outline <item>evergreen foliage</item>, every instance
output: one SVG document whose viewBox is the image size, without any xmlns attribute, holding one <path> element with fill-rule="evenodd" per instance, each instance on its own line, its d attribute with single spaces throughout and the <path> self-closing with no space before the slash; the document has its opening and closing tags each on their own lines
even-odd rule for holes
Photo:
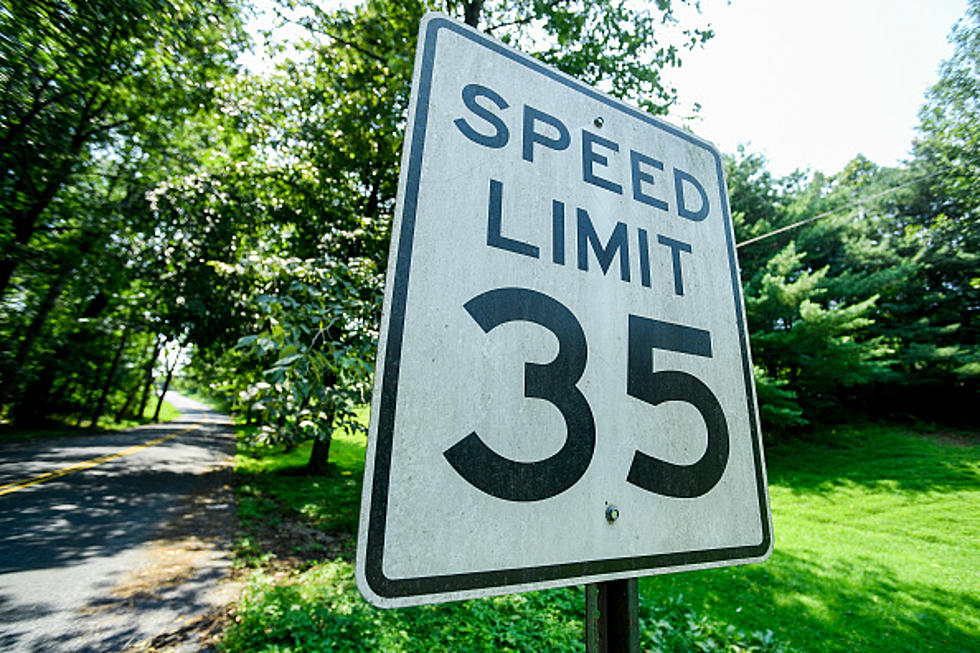
<svg viewBox="0 0 980 653">
<path fill-rule="evenodd" d="M 954 56 L 941 66 L 939 82 L 927 92 L 914 159 L 901 168 L 882 168 L 859 155 L 835 176 L 796 174 L 777 180 L 766 170 L 764 157 L 741 150 L 726 162 L 735 225 L 740 243 L 832 210 L 831 215 L 741 247 L 740 258 L 763 419 L 774 433 L 813 422 L 839 419 L 856 410 L 879 416 L 915 416 L 950 423 L 975 423 L 974 404 L 980 391 L 978 336 L 980 297 L 980 199 L 980 134 L 977 93 L 980 76 L 980 3 L 971 1 L 966 17 L 953 29 Z"/>
</svg>

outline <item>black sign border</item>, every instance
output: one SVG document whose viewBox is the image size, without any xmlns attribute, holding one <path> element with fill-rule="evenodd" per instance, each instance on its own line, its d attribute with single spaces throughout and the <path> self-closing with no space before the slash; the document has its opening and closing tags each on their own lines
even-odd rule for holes
<svg viewBox="0 0 980 653">
<path fill-rule="evenodd" d="M 400 599 L 514 586 L 634 572 L 638 575 L 669 567 L 702 566 L 742 559 L 761 558 L 769 553 L 772 540 L 764 466 L 755 406 L 753 378 L 747 341 L 739 276 L 721 158 L 713 146 L 686 132 L 661 122 L 650 115 L 620 102 L 447 17 L 436 15 L 423 19 L 424 33 L 417 90 L 414 99 L 414 117 L 390 305 L 378 420 L 364 568 L 364 578 L 373 592 L 386 599 Z M 388 578 L 383 571 L 383 562 L 392 450 L 406 304 L 422 163 L 437 39 L 440 30 L 448 30 L 603 104 L 709 151 L 716 161 L 740 345 L 751 433 L 763 537 L 758 545 L 732 547 L 507 569 L 409 578 Z"/>
</svg>

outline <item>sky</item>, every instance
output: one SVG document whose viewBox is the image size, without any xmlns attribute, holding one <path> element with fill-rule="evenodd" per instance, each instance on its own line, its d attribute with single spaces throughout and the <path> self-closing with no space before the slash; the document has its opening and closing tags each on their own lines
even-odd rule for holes
<svg viewBox="0 0 980 653">
<path fill-rule="evenodd" d="M 771 172 L 782 176 L 798 168 L 835 174 L 859 152 L 880 165 L 895 165 L 908 157 L 925 92 L 938 78 L 939 63 L 954 52 L 947 38 L 955 21 L 965 13 L 966 0 L 731 0 L 702 0 L 702 21 L 708 20 L 717 34 L 698 51 L 684 54 L 682 66 L 666 76 L 677 89 L 682 103 L 668 121 L 681 124 L 695 101 L 702 105 L 697 118 L 685 124 L 698 135 L 714 143 L 724 152 L 734 152 L 739 144 L 767 156 Z"/>
<path fill-rule="evenodd" d="M 801 169 L 835 174 L 860 152 L 879 165 L 896 165 L 908 157 L 925 92 L 938 78 L 938 65 L 954 51 L 947 38 L 955 21 L 965 13 L 966 0 L 701 0 L 701 15 L 673 0 L 682 25 L 711 25 L 717 34 L 700 49 L 684 53 L 682 67 L 664 72 L 667 83 L 677 88 L 680 102 L 667 121 L 684 125 L 725 152 L 735 152 L 740 144 L 769 158 L 769 170 L 779 176 Z M 352 4 L 354 0 L 321 0 L 325 8 Z M 263 68 L 256 57 L 246 58 L 246 66 Z M 268 0 L 254 0 L 258 10 L 268 6 Z M 652 0 L 631 0 L 635 5 L 652 4 Z M 702 105 L 692 120 L 693 103 Z"/>
</svg>

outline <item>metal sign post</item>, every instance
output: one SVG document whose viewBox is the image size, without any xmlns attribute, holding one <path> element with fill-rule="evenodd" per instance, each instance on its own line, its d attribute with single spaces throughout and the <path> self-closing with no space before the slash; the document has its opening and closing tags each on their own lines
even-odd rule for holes
<svg viewBox="0 0 980 653">
<path fill-rule="evenodd" d="M 757 561 L 768 557 L 773 537 L 742 295 L 721 156 L 712 145 L 440 14 L 428 14 L 421 25 L 389 259 L 363 486 L 356 571 L 360 592 L 376 606 L 399 607 Z M 617 592 L 602 590 L 599 615 L 618 615 Z"/>
<path fill-rule="evenodd" d="M 639 649 L 638 598 L 638 580 L 632 578 L 586 585 L 586 653 L 637 653 Z"/>
</svg>

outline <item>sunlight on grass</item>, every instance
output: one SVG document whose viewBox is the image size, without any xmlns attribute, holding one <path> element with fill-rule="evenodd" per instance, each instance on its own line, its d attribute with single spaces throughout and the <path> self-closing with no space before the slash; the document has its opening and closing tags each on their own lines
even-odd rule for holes
<svg viewBox="0 0 980 653">
<path fill-rule="evenodd" d="M 731 626 L 732 638 L 749 636 L 757 650 L 776 650 L 784 644 L 798 651 L 974 651 L 980 635 L 980 447 L 908 432 L 905 428 L 869 426 L 825 433 L 821 438 L 778 445 L 768 450 L 775 539 L 775 552 L 768 563 L 646 578 L 640 582 L 646 610 L 667 606 L 686 615 L 676 623 L 702 624 L 669 650 L 683 651 Z M 273 521 L 287 509 L 322 530 L 356 533 L 365 437 L 337 432 L 331 448 L 331 475 L 322 478 L 297 475 L 309 459 L 310 443 L 287 453 L 243 449 L 237 460 L 243 491 L 243 520 Z M 411 650 L 395 635 L 404 629 L 415 642 L 439 642 L 413 628 L 448 628 L 473 614 L 448 607 L 430 617 L 391 616 L 366 606 L 349 583 L 349 560 L 316 564 L 287 588 L 268 586 L 252 595 L 244 618 L 261 620 L 237 632 L 251 642 L 295 641 L 244 634 L 250 627 L 283 628 L 282 637 L 297 635 L 293 613 L 283 613 L 285 621 L 262 622 L 259 614 L 278 606 L 288 607 L 287 594 L 318 614 L 325 629 L 364 629 L 366 641 L 402 642 L 391 650 Z M 459 639 L 473 650 L 493 650 L 494 640 L 484 640 L 483 628 L 500 628 L 490 615 L 487 622 L 473 627 L 476 639 Z M 340 577 L 347 579 L 331 590 L 327 579 Z M 351 615 L 353 621 L 338 626 L 338 614 Z M 662 638 L 675 631 L 649 631 Z M 562 618 L 575 619 L 573 610 Z"/>
<path fill-rule="evenodd" d="M 769 465 L 776 545 L 771 560 L 762 565 L 699 572 L 646 579 L 641 585 L 646 593 L 659 596 L 682 594 L 709 613 L 745 629 L 771 627 L 779 638 L 804 651 L 899 650 L 932 651 L 975 651 L 980 631 L 980 447 L 954 445 L 896 428 L 869 427 L 816 442 L 799 442 L 771 448 Z"/>
<path fill-rule="evenodd" d="M 277 581 L 263 571 L 253 571 L 233 626 L 222 645 L 225 650 L 238 651 L 449 651 L 584 651 L 584 590 L 576 587 L 396 610 L 380 610 L 367 604 L 354 586 L 351 550 L 338 559 L 313 562 Z M 259 567 L 271 562 L 272 554 L 261 549 L 261 542 L 249 534 L 253 529 L 276 527 L 289 515 L 323 531 L 356 533 L 365 446 L 365 435 L 334 432 L 330 455 L 330 475 L 312 477 L 301 473 L 308 460 L 311 442 L 291 450 L 248 446 L 249 432 L 242 428 L 235 468 L 239 479 L 239 510 L 245 534 L 238 547 L 238 564 Z M 640 602 L 640 631 L 643 650 L 682 651 L 696 650 L 778 652 L 785 648 L 767 629 L 745 633 L 725 623 L 696 614 L 683 599 Z M 360 418 L 366 422 L 368 413 L 365 407 Z"/>
</svg>

